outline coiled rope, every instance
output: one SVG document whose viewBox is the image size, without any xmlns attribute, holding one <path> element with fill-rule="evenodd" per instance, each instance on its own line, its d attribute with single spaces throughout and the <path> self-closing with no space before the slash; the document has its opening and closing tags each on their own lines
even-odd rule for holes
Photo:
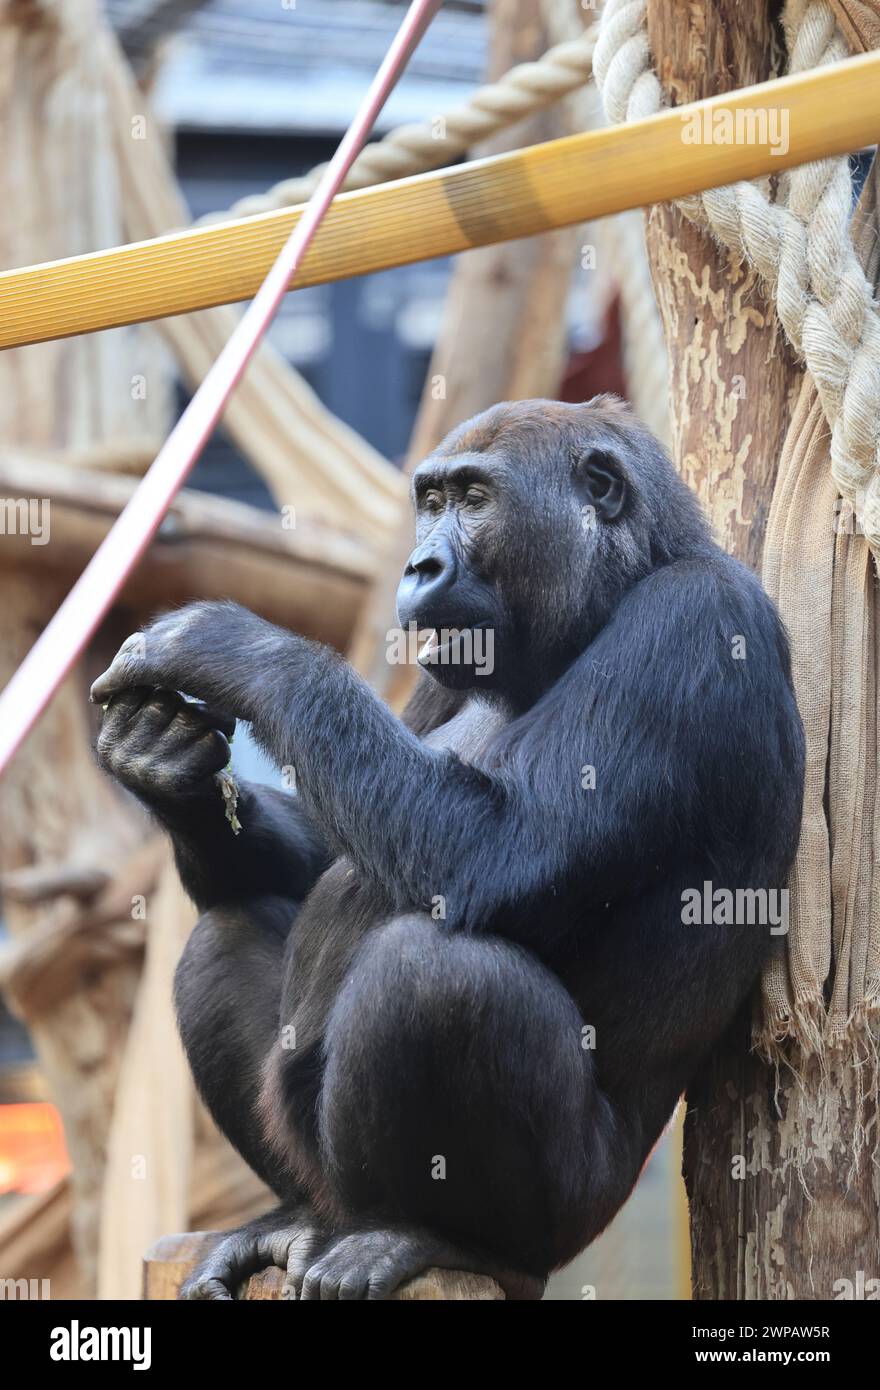
<svg viewBox="0 0 880 1390">
<path fill-rule="evenodd" d="M 681 199 L 676 204 L 689 219 L 708 228 L 722 244 L 757 270 L 773 298 L 786 336 L 813 376 L 831 433 L 832 474 L 842 496 L 853 505 L 876 562 L 880 557 L 880 322 L 872 288 L 858 262 L 849 233 L 852 187 L 847 157 L 835 157 L 801 166 L 780 178 L 775 201 L 771 201 L 766 180 L 757 183 L 741 182 Z M 594 53 L 594 72 L 610 121 L 629 121 L 654 114 L 667 104 L 652 66 L 646 24 L 646 0 L 606 0 Z M 827 0 L 789 0 L 784 14 L 792 74 L 845 59 L 848 50 Z"/>
</svg>

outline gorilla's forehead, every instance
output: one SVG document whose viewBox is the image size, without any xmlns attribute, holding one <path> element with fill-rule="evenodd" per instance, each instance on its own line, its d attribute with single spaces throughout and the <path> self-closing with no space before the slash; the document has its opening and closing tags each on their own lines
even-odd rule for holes
<svg viewBox="0 0 880 1390">
<path fill-rule="evenodd" d="M 453 431 L 439 447 L 438 454 L 449 458 L 464 454 L 500 453 L 534 446 L 536 440 L 558 441 L 560 434 L 571 429 L 575 422 L 572 410 L 555 402 L 543 401 L 528 401 L 502 404 L 491 408 Z"/>
<path fill-rule="evenodd" d="M 584 403 L 570 403 L 542 400 L 503 403 L 493 407 L 454 429 L 431 456 L 435 459 L 451 459 L 463 455 L 487 455 L 525 462 L 536 457 L 543 462 L 546 456 L 612 428 L 617 433 L 635 423 L 628 407 L 616 398 L 603 396 Z"/>
</svg>

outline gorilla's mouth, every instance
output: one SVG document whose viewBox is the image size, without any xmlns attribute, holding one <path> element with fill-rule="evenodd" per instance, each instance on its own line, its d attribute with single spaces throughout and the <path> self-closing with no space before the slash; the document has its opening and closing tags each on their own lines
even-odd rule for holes
<svg viewBox="0 0 880 1390">
<path fill-rule="evenodd" d="M 419 650 L 418 661 L 420 665 L 453 664 L 469 664 L 473 660 L 475 644 L 479 646 L 485 645 L 483 634 L 487 634 L 491 626 L 489 619 L 464 626 L 444 626 L 431 629 L 427 638 Z"/>
</svg>

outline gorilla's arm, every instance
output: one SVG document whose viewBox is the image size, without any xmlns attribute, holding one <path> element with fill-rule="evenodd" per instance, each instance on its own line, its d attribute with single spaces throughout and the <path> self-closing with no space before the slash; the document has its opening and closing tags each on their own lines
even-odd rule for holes
<svg viewBox="0 0 880 1390">
<path fill-rule="evenodd" d="M 182 884 L 201 912 L 218 905 L 249 901 L 256 897 L 275 895 L 301 902 L 330 861 L 329 852 L 293 795 L 240 782 L 237 815 L 243 827 L 237 836 L 231 832 L 219 790 L 214 787 L 211 799 L 196 810 L 186 804 L 166 805 L 153 811 L 170 835 Z"/>
<path fill-rule="evenodd" d="M 778 707 L 791 699 L 779 670 L 779 623 L 757 584 L 742 568 L 720 560 L 726 573 L 709 573 L 709 563 L 672 575 L 673 565 L 647 579 L 621 603 L 612 620 L 545 697 L 501 736 L 496 769 L 488 774 L 421 743 L 378 699 L 337 653 L 282 630 L 231 604 L 197 604 L 162 618 L 122 651 L 92 691 L 97 701 L 133 683 L 171 685 L 202 697 L 252 722 L 254 735 L 278 764 L 293 764 L 307 808 L 322 834 L 376 881 L 400 911 L 429 906 L 441 894 L 449 925 L 528 936 L 532 905 L 574 886 L 596 899 L 629 891 L 687 858 L 689 838 L 741 833 L 752 810 L 749 800 L 755 783 L 773 786 L 793 751 L 780 746 Z M 750 656 L 740 664 L 731 659 L 730 639 L 745 634 Z M 583 767 L 596 768 L 595 787 L 584 786 Z"/>
<path fill-rule="evenodd" d="M 446 895 L 459 921 L 463 903 L 479 883 L 478 862 L 485 859 L 487 839 L 505 833 L 511 801 L 498 780 L 479 773 L 450 753 L 431 750 L 384 706 L 350 666 L 332 650 L 274 626 L 232 603 L 198 603 L 164 616 L 125 643 L 107 672 L 92 686 L 92 700 L 102 704 L 112 700 L 108 718 L 132 689 L 159 686 L 194 693 L 209 689 L 217 693 L 207 702 L 251 723 L 253 735 L 277 765 L 294 767 L 301 798 L 320 835 L 340 853 L 347 854 L 367 878 L 381 884 L 389 900 L 404 909 L 427 905 L 436 894 Z M 170 827 L 189 877 L 201 859 L 208 874 L 217 856 L 199 834 L 185 806 Z M 241 819 L 247 825 L 248 806 L 242 806 Z"/>
</svg>

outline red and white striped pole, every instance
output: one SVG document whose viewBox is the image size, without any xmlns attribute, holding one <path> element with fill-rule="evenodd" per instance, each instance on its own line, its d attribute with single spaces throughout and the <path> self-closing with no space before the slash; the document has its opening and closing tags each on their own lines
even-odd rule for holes
<svg viewBox="0 0 880 1390">
<path fill-rule="evenodd" d="M 98 550 L 0 696 L 0 775 L 82 652 L 156 532 L 170 504 L 190 473 L 299 267 L 321 221 L 420 39 L 439 9 L 443 0 L 414 0 L 359 109 L 277 260 L 143 479 Z"/>
</svg>

